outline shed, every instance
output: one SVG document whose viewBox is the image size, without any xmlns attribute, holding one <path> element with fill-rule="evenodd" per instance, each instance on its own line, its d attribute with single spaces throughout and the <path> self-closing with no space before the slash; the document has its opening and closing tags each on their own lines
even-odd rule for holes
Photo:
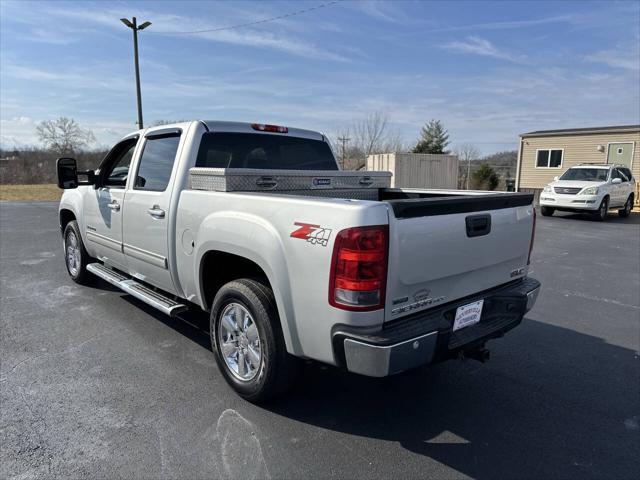
<svg viewBox="0 0 640 480">
<path fill-rule="evenodd" d="M 367 157 L 366 169 L 370 171 L 385 170 L 392 172 L 391 187 L 400 188 L 420 188 L 457 189 L 458 171 L 458 156 L 448 154 L 426 154 L 394 152 L 395 153 L 374 154 Z"/>
</svg>

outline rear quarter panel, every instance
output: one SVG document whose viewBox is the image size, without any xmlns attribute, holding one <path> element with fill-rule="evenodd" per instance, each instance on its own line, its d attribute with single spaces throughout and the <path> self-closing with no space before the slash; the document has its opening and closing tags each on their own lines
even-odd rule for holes
<svg viewBox="0 0 640 480">
<path fill-rule="evenodd" d="M 384 318 L 383 310 L 372 312 L 348 312 L 330 306 L 328 302 L 328 285 L 333 245 L 336 234 L 342 229 L 362 225 L 388 224 L 388 206 L 382 203 L 353 200 L 308 198 L 283 195 L 195 191 L 186 190 L 181 193 L 176 230 L 176 256 L 179 280 L 186 298 L 206 308 L 200 282 L 200 270 L 203 257 L 208 251 L 222 251 L 250 259 L 261 267 L 273 288 L 288 351 L 293 354 L 334 364 L 331 342 L 331 328 L 336 324 L 371 326 L 381 325 Z M 323 235 L 328 241 L 326 245 L 292 237 L 291 233 L 302 228 L 295 223 L 306 223 L 324 229 Z"/>
</svg>

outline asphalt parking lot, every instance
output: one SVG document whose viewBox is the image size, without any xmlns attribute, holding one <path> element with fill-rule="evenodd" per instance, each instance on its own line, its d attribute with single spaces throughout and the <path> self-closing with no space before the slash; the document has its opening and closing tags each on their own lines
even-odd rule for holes
<svg viewBox="0 0 640 480">
<path fill-rule="evenodd" d="M 536 306 L 519 327 L 505 337 L 489 344 L 493 358 L 486 364 L 456 361 L 382 380 L 372 380 L 313 364 L 307 365 L 294 393 L 264 408 L 243 401 L 228 388 L 214 364 L 203 315 L 190 314 L 181 319 L 170 319 L 102 282 L 94 288 L 76 286 L 65 271 L 54 203 L 5 203 L 0 205 L 1 304 L 0 373 L 0 478 L 391 478 L 636 478 L 640 468 L 640 214 L 624 220 L 613 213 L 605 224 L 574 215 L 539 216 L 531 275 L 544 284 Z"/>
</svg>

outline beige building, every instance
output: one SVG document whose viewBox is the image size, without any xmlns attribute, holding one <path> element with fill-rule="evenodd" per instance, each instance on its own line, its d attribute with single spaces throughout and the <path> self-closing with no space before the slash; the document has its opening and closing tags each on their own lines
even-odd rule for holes
<svg viewBox="0 0 640 480">
<path fill-rule="evenodd" d="M 366 165 L 366 169 L 370 171 L 382 170 L 392 172 L 391 187 L 400 188 L 422 188 L 445 189 L 456 189 L 458 177 L 458 156 L 448 154 L 425 154 L 396 152 L 392 153 L 368 155 Z"/>
<path fill-rule="evenodd" d="M 534 192 L 537 199 L 543 187 L 572 166 L 582 163 L 607 163 L 624 164 L 631 169 L 636 180 L 637 190 L 640 179 L 640 125 L 619 126 L 538 131 L 521 134 L 516 175 L 516 191 Z M 635 194 L 636 204 L 639 200 L 639 195 Z"/>
</svg>

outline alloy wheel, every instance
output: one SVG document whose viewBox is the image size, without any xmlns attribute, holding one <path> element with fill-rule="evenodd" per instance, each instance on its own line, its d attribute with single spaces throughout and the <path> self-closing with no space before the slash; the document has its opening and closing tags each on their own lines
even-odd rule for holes
<svg viewBox="0 0 640 480">
<path fill-rule="evenodd" d="M 79 243 L 75 233 L 72 231 L 67 234 L 66 240 L 66 253 L 65 260 L 66 258 L 67 267 L 71 275 L 75 277 L 78 273 L 80 268 L 81 262 L 81 257 Z"/>
<path fill-rule="evenodd" d="M 227 305 L 221 313 L 218 331 L 218 341 L 221 354 L 229 371 L 238 379 L 242 381 L 250 381 L 258 374 L 262 361 L 262 351 L 257 327 L 250 313 L 243 305 L 234 302 Z"/>
</svg>

